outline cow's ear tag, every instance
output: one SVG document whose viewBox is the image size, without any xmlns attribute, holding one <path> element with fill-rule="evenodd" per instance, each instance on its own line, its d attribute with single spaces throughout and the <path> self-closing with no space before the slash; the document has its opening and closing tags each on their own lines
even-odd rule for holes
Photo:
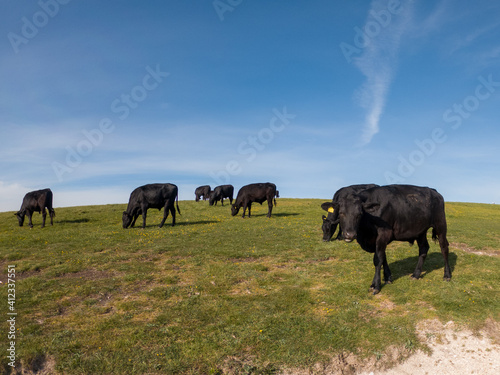
<svg viewBox="0 0 500 375">
<path fill-rule="evenodd" d="M 332 207 L 331 206 L 328 210 L 328 212 L 333 213 L 334 213 L 334 208 Z"/>
</svg>

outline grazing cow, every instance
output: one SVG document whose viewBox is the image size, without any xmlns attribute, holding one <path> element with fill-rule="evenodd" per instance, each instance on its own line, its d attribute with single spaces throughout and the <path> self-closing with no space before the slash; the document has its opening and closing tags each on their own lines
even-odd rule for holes
<svg viewBox="0 0 500 375">
<path fill-rule="evenodd" d="M 375 274 L 371 287 L 374 294 L 380 292 L 381 288 L 380 270 L 383 265 L 385 283 L 391 283 L 392 278 L 386 257 L 386 246 L 393 241 L 407 241 L 412 245 L 416 239 L 419 247 L 419 257 L 417 265 L 412 275 L 416 280 L 420 277 L 423 265 L 429 249 L 429 244 L 427 238 L 427 230 L 432 227 L 432 239 L 438 240 L 444 260 L 444 280 L 448 282 L 451 278 L 451 270 L 448 262 L 449 244 L 446 237 L 447 229 L 443 197 L 434 189 L 409 185 L 390 185 L 371 188 L 348 196 L 336 202 L 327 202 L 329 206 L 339 211 L 339 220 L 343 231 L 345 242 L 352 242 L 355 238 L 363 250 L 374 254 L 373 262 L 375 267 Z"/>
<path fill-rule="evenodd" d="M 322 226 L 323 234 L 323 241 L 330 241 L 334 234 L 336 230 L 338 222 L 338 210 L 336 211 L 330 205 L 330 201 L 321 205 L 324 210 L 328 212 L 327 216 L 322 215 L 323 222 Z M 362 191 L 374 187 L 379 186 L 375 184 L 361 184 L 359 185 L 353 185 L 341 188 L 342 189 L 337 190 L 332 199 L 332 203 L 336 203 L 345 198 L 349 195 L 358 193 Z M 336 238 L 338 240 L 342 239 L 342 229 L 340 225 L 338 234 Z"/>
<path fill-rule="evenodd" d="M 267 217 L 271 217 L 273 202 L 273 198 L 276 206 L 276 198 L 277 194 L 276 185 L 272 183 L 256 183 L 243 186 L 238 192 L 235 203 L 231 206 L 232 216 L 234 216 L 238 214 L 240 207 L 243 207 L 243 214 L 242 216 L 244 219 L 246 210 L 248 207 L 248 217 L 251 217 L 251 206 L 252 202 L 262 203 L 267 200 L 268 206 L 268 210 Z"/>
<path fill-rule="evenodd" d="M 211 192 L 209 200 L 209 205 L 211 206 L 215 204 L 215 206 L 220 199 L 222 206 L 223 204 L 223 199 L 225 198 L 229 198 L 230 202 L 230 204 L 232 204 L 234 191 L 234 187 L 231 185 L 222 185 L 218 186 Z"/>
<path fill-rule="evenodd" d="M 174 226 L 176 213 L 175 214 L 174 202 L 176 203 L 177 209 L 180 215 L 178 203 L 178 189 L 176 185 L 167 183 L 163 184 L 158 183 L 156 184 L 149 184 L 137 188 L 131 193 L 128 205 L 127 210 L 123 212 L 122 220 L 123 222 L 123 228 L 134 227 L 136 221 L 139 215 L 142 214 L 143 220 L 142 228 L 145 228 L 146 222 L 147 210 L 150 208 L 156 208 L 160 210 L 164 207 L 164 213 L 163 218 L 159 226 L 161 228 L 164 224 L 170 210 L 172 214 L 172 226 Z"/>
<path fill-rule="evenodd" d="M 211 191 L 211 187 L 208 185 L 204 185 L 197 188 L 196 187 L 195 194 L 195 201 L 198 202 L 199 202 L 200 198 L 204 200 L 210 199 L 209 198 Z"/>
<path fill-rule="evenodd" d="M 53 219 L 55 216 L 55 212 L 53 208 L 53 193 L 49 188 L 30 192 L 25 195 L 23 199 L 22 205 L 19 211 L 14 214 L 18 217 L 19 226 L 23 226 L 25 217 L 27 214 L 29 221 L 29 227 L 33 228 L 32 220 L 32 216 L 33 212 L 42 213 L 42 217 L 43 219 L 41 228 L 45 227 L 46 216 L 47 214 L 45 208 L 47 208 L 49 212 L 50 220 L 50 224 L 53 225 Z"/>
</svg>

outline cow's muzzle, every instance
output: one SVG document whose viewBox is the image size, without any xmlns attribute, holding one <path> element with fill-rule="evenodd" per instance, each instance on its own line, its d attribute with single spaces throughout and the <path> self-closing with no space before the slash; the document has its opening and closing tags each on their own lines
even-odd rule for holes
<svg viewBox="0 0 500 375">
<path fill-rule="evenodd" d="M 357 236 L 353 233 L 344 233 L 344 241 L 348 243 L 352 242 L 356 237 Z"/>
</svg>

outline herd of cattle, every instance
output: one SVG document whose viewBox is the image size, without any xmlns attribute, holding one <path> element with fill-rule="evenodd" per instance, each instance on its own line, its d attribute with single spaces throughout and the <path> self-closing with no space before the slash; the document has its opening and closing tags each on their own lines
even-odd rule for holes
<svg viewBox="0 0 500 375">
<path fill-rule="evenodd" d="M 429 249 L 427 230 L 432 227 L 432 239 L 439 242 L 444 262 L 444 280 L 449 281 L 451 277 L 451 271 L 448 260 L 449 244 L 446 237 L 447 231 L 443 197 L 434 189 L 410 185 L 396 185 L 380 186 L 373 184 L 345 186 L 336 192 L 331 201 L 322 203 L 321 208 L 328 213 L 322 216 L 323 241 L 330 241 L 339 226 L 336 239 L 351 242 L 356 239 L 362 249 L 374 255 L 375 276 L 370 287 L 375 295 L 381 290 L 381 279 L 380 275 L 382 268 L 385 283 L 392 283 L 392 278 L 385 254 L 387 245 L 393 241 L 406 241 L 412 244 L 417 241 L 419 252 L 418 263 L 411 277 L 418 279 L 422 272 L 422 267 Z M 175 207 L 180 214 L 178 202 L 178 189 L 175 184 L 150 184 L 139 187 L 132 191 L 127 208 L 122 217 L 123 228 L 133 227 L 140 214 L 143 218 L 142 228 L 146 227 L 146 217 L 148 208 L 164 209 L 164 214 L 159 226 L 163 226 L 170 212 L 172 216 L 172 227 L 176 219 Z M 256 183 L 244 186 L 239 190 L 234 205 L 233 200 L 234 187 L 230 185 L 220 185 L 213 190 L 207 185 L 198 187 L 195 191 L 195 200 L 209 200 L 210 206 L 229 198 L 231 206 L 231 213 L 234 217 L 243 208 L 243 219 L 247 210 L 250 218 L 252 202 L 261 203 L 267 200 L 268 208 L 267 217 L 271 217 L 272 209 L 280 195 L 274 183 Z M 33 228 L 32 217 L 33 212 L 41 212 L 43 217 L 42 227 L 45 226 L 47 207 L 52 225 L 55 212 L 52 206 L 53 195 L 50 188 L 27 193 L 23 200 L 21 208 L 16 214 L 21 227 L 27 215 L 29 219 L 29 227 Z"/>
</svg>

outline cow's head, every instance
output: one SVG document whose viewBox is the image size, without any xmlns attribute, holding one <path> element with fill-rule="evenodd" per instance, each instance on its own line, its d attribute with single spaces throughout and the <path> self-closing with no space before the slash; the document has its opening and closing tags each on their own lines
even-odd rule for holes
<svg viewBox="0 0 500 375">
<path fill-rule="evenodd" d="M 209 205 L 212 206 L 214 204 L 215 200 L 215 192 L 213 191 L 209 193 Z"/>
<path fill-rule="evenodd" d="M 14 214 L 18 219 L 19 225 L 21 227 L 23 226 L 25 217 L 25 212 L 23 211 L 18 211 L 18 212 Z"/>
<path fill-rule="evenodd" d="M 323 241 L 330 241 L 334 234 L 336 230 L 337 226 L 339 222 L 338 217 L 338 204 L 331 202 L 326 202 L 321 205 L 322 209 L 328 212 L 328 216 L 322 215 L 323 222 L 322 226 L 323 234 Z"/>
<path fill-rule="evenodd" d="M 231 212 L 232 216 L 236 216 L 238 214 L 240 207 L 235 204 L 232 204 L 231 207 Z"/>
<path fill-rule="evenodd" d="M 350 242 L 356 239 L 359 227 L 363 213 L 363 203 L 360 197 L 356 195 L 348 195 L 346 198 L 340 199 L 339 203 L 338 214 L 339 220 L 342 230 L 344 239 L 346 242 Z"/>
<path fill-rule="evenodd" d="M 129 227 L 132 221 L 133 217 L 126 211 L 124 211 L 122 216 L 123 228 L 125 229 Z"/>
</svg>

